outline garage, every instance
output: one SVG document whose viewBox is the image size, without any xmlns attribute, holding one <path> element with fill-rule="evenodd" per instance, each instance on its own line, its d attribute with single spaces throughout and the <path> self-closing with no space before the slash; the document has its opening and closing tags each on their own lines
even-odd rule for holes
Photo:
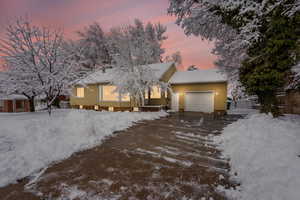
<svg viewBox="0 0 300 200">
<path fill-rule="evenodd" d="M 184 109 L 185 111 L 196 112 L 202 112 L 209 113 L 214 112 L 214 93 L 212 92 L 186 92 L 185 95 L 185 105 Z"/>
</svg>

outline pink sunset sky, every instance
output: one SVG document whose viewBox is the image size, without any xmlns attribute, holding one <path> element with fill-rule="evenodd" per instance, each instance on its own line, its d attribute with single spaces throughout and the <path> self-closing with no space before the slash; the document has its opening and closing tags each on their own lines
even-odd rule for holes
<svg viewBox="0 0 300 200">
<path fill-rule="evenodd" d="M 213 63 L 216 57 L 210 53 L 213 46 L 213 42 L 203 41 L 199 38 L 192 36 L 187 37 L 181 28 L 175 24 L 175 17 L 167 16 L 168 0 L 0 0 L 0 37 L 3 37 L 4 28 L 7 22 L 15 17 L 28 15 L 36 24 L 59 27 L 63 27 L 68 38 L 76 38 L 76 31 L 81 30 L 86 26 L 94 22 L 99 22 L 106 32 L 112 27 L 132 23 L 135 18 L 139 18 L 145 22 L 149 21 L 166 25 L 168 29 L 167 32 L 168 40 L 163 43 L 166 50 L 166 55 L 171 54 L 177 51 L 181 52 L 183 59 L 183 69 L 191 65 L 195 65 L 201 68 L 211 68 L 215 65 Z"/>
</svg>

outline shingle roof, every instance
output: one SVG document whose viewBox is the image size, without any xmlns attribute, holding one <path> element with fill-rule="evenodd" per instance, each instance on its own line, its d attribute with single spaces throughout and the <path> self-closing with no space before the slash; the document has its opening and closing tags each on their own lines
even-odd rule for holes
<svg viewBox="0 0 300 200">
<path fill-rule="evenodd" d="M 225 82 L 228 80 L 227 79 L 226 75 L 222 74 L 218 69 L 198 69 L 200 70 L 188 71 L 179 71 L 175 72 L 175 73 L 170 80 L 170 83 L 173 84 L 194 83 L 204 83 L 221 82 Z"/>
</svg>

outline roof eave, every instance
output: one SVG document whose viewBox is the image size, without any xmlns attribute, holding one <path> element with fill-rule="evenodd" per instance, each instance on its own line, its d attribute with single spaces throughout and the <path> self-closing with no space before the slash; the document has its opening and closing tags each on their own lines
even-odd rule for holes
<svg viewBox="0 0 300 200">
<path fill-rule="evenodd" d="M 228 81 L 229 80 L 225 80 L 221 81 L 208 81 L 202 82 L 198 81 L 194 82 L 174 82 L 176 83 L 172 82 L 174 83 L 170 82 L 170 84 L 173 85 L 188 84 L 200 84 L 215 83 L 227 83 Z"/>
</svg>

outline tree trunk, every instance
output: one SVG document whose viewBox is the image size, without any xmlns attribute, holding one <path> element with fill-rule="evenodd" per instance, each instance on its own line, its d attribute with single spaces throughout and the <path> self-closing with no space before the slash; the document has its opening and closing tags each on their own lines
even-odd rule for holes
<svg viewBox="0 0 300 200">
<path fill-rule="evenodd" d="M 50 117 L 51 114 L 51 107 L 53 102 L 51 102 L 51 98 L 47 95 L 46 101 L 47 103 L 47 110 Z"/>
<path fill-rule="evenodd" d="M 268 114 L 268 113 L 272 113 L 273 117 L 277 117 L 281 115 L 278 105 L 277 97 L 276 96 L 276 92 L 267 92 L 258 96 L 259 97 L 259 101 L 261 105 L 260 112 Z"/>
<path fill-rule="evenodd" d="M 49 116 L 51 116 L 52 108 L 52 107 L 47 101 L 47 108 Z"/>
<path fill-rule="evenodd" d="M 35 97 L 30 97 L 29 100 L 30 112 L 35 112 L 35 105 L 34 101 Z"/>
</svg>

